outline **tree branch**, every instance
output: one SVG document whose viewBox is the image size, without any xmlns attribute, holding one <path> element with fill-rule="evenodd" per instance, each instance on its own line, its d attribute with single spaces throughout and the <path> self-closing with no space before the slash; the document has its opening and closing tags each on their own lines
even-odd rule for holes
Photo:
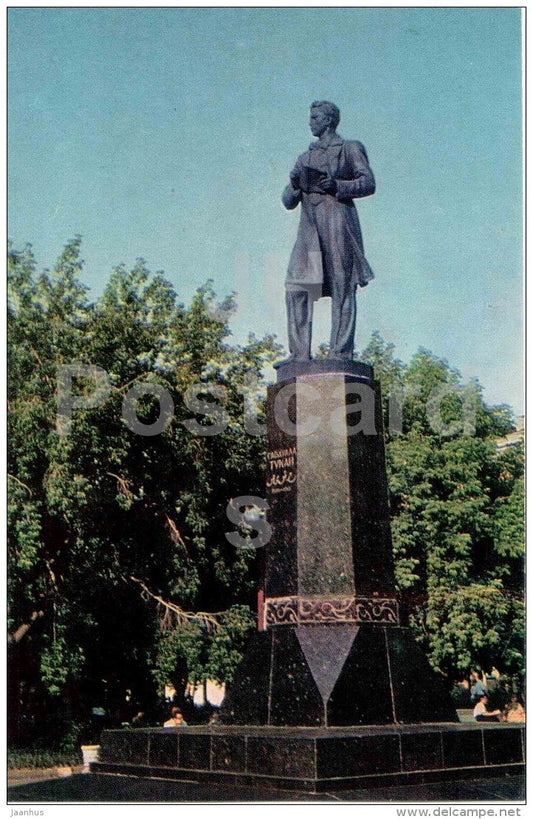
<svg viewBox="0 0 533 819">
<path fill-rule="evenodd" d="M 220 626 L 218 619 L 225 612 L 187 612 L 177 605 L 164 599 L 150 590 L 148 586 L 141 580 L 133 576 L 127 578 L 123 576 L 123 578 L 126 582 L 131 581 L 137 584 L 141 587 L 144 597 L 154 600 L 160 609 L 164 611 L 161 621 L 161 626 L 163 630 L 175 626 L 181 626 L 191 622 L 199 622 L 209 630 L 217 630 Z"/>
<path fill-rule="evenodd" d="M 31 628 L 34 623 L 44 615 L 44 611 L 40 610 L 36 610 L 30 615 L 29 622 L 23 623 L 17 627 L 14 631 L 8 632 L 8 645 L 14 645 L 19 643 Z"/>
<path fill-rule="evenodd" d="M 173 520 L 167 515 L 165 515 L 168 524 L 171 530 L 172 535 L 174 540 L 178 542 L 186 551 L 186 545 L 182 537 L 178 528 Z"/>
<path fill-rule="evenodd" d="M 29 346 L 31 350 L 43 371 L 42 374 L 43 377 L 49 386 L 53 387 L 52 381 L 48 375 L 44 371 L 44 366 L 42 360 L 34 347 L 31 343 Z"/>
<path fill-rule="evenodd" d="M 15 481 L 21 486 L 26 489 L 29 494 L 31 498 L 33 494 L 32 491 L 27 485 L 14 475 L 10 473 L 7 473 L 9 478 L 13 479 Z"/>
<path fill-rule="evenodd" d="M 130 489 L 126 480 L 120 476 L 108 471 L 105 473 L 116 479 L 123 494 L 129 499 L 133 498 L 134 496 Z"/>
</svg>

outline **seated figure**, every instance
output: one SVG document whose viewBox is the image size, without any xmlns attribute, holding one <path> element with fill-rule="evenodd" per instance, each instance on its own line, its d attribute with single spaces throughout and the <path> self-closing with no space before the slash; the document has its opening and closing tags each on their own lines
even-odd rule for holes
<svg viewBox="0 0 533 819">
<path fill-rule="evenodd" d="M 475 720 L 478 721 L 499 722 L 501 713 L 502 712 L 498 709 L 489 712 L 487 708 L 488 699 L 487 695 L 482 695 L 473 710 L 473 715 Z"/>
</svg>

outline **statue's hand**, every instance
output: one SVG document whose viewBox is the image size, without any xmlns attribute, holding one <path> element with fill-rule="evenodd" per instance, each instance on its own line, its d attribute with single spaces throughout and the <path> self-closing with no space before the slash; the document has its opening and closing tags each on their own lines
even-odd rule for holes
<svg viewBox="0 0 533 819">
<path fill-rule="evenodd" d="M 322 180 L 318 183 L 321 190 L 327 193 L 333 193 L 333 194 L 337 192 L 337 184 L 336 180 L 335 180 L 330 177 L 326 177 L 326 178 Z"/>
</svg>

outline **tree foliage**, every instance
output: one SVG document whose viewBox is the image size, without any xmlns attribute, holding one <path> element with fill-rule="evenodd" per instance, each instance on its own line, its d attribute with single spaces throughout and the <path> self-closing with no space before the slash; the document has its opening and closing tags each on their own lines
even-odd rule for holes
<svg viewBox="0 0 533 819">
<path fill-rule="evenodd" d="M 484 404 L 478 382 L 462 385 L 460 373 L 422 348 L 406 366 L 394 359 L 394 349 L 375 334 L 362 356 L 375 366 L 376 374 L 386 386 L 387 417 L 390 429 L 393 400 L 403 399 L 401 433 L 392 425 L 387 448 L 396 578 L 410 622 L 434 666 L 451 678 L 467 674 L 472 666 L 490 670 L 493 666 L 515 676 L 524 673 L 524 615 L 523 592 L 524 528 L 523 501 L 523 446 L 499 447 L 514 426 L 511 411 L 505 406 L 490 408 Z"/>
<path fill-rule="evenodd" d="M 188 308 L 180 303 L 170 283 L 159 273 L 152 275 L 140 260 L 130 272 L 121 266 L 112 272 L 102 297 L 90 304 L 81 281 L 80 240 L 69 242 L 52 273 L 36 274 L 31 247 L 9 253 L 9 628 L 13 650 L 14 688 L 29 681 L 54 701 L 72 700 L 80 711 L 104 699 L 112 710 L 130 689 L 132 698 L 142 702 L 169 666 L 162 645 L 173 634 L 176 668 L 186 677 L 229 679 L 237 661 L 238 647 L 251 624 L 257 576 L 255 550 L 231 546 L 223 533 L 233 528 L 226 517 L 226 506 L 233 496 L 263 494 L 261 469 L 262 439 L 245 431 L 244 401 L 250 372 L 260 377 L 262 368 L 277 352 L 272 338 L 251 338 L 244 347 L 229 343 L 228 319 L 234 307 L 233 296 L 218 304 L 209 283 L 198 290 Z M 110 391 L 106 400 L 91 408 L 73 409 L 69 435 L 57 428 L 58 367 L 74 364 L 97 365 L 109 375 Z M 167 427 L 158 435 L 135 434 L 124 421 L 123 402 L 133 387 L 147 384 L 165 389 L 175 407 Z M 193 434 L 187 424 L 208 427 L 221 410 L 200 417 L 183 402 L 189 388 L 199 385 L 223 387 L 223 393 L 195 392 L 195 398 L 223 408 L 228 426 L 218 435 Z M 149 425 L 158 419 L 160 407 L 155 395 L 144 394 L 133 404 L 138 422 Z M 172 601 L 181 617 L 163 632 L 159 599 Z M 76 395 L 90 397 L 95 383 L 82 371 L 83 377 L 72 379 Z M 194 617 L 198 609 L 215 613 L 211 630 L 205 617 Z M 196 654 L 186 647 L 190 638 L 199 645 Z"/>
</svg>

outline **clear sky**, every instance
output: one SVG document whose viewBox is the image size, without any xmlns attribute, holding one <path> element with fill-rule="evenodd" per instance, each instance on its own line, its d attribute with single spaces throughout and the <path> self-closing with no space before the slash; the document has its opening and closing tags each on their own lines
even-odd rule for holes
<svg viewBox="0 0 533 819">
<path fill-rule="evenodd" d="M 232 323 L 235 340 L 244 342 L 247 332 L 274 332 L 285 343 L 284 278 L 300 212 L 285 212 L 279 198 L 295 159 L 309 144 L 308 105 L 314 99 L 330 99 L 341 107 L 340 135 L 364 142 L 377 180 L 377 194 L 358 203 L 366 254 L 377 278 L 360 293 L 356 343 L 362 349 L 374 328 L 396 346 L 398 356 L 407 361 L 420 345 L 445 358 L 466 377 L 479 377 L 489 403 L 509 403 L 517 413 L 523 413 L 523 329 L 521 11 L 513 8 L 17 8 L 8 11 L 9 235 L 17 247 L 32 242 L 39 267 L 51 267 L 68 239 L 81 233 L 86 282 L 96 297 L 113 266 L 143 257 L 151 270 L 163 270 L 184 302 L 209 277 L 220 297 L 236 289 L 240 307 Z M 317 304 L 315 342 L 327 340 L 329 299 Z"/>
</svg>

